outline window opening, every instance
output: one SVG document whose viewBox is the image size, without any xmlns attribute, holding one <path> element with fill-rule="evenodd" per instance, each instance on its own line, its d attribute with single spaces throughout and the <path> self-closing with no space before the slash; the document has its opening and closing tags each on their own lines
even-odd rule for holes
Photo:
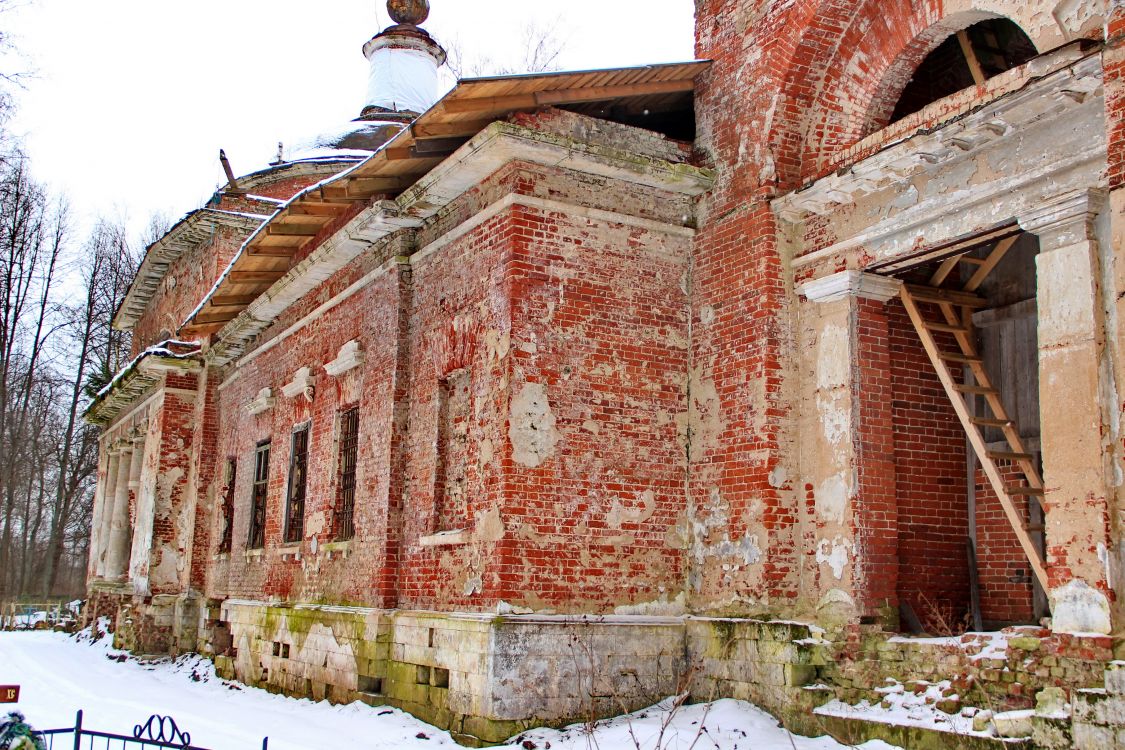
<svg viewBox="0 0 1125 750">
<path fill-rule="evenodd" d="M 255 453 L 255 468 L 252 488 L 251 519 L 248 541 L 248 547 L 252 549 L 264 548 L 264 543 L 269 471 L 270 441 L 266 440 L 258 444 Z"/>
<path fill-rule="evenodd" d="M 303 538 L 303 526 L 306 495 L 309 427 L 307 424 L 294 430 L 292 434 L 289 473 L 289 481 L 286 508 L 285 542 L 300 542 Z"/>
<path fill-rule="evenodd" d="M 219 553 L 228 553 L 232 550 L 234 506 L 234 498 L 237 463 L 235 457 L 228 457 L 225 465 L 224 482 L 222 498 L 221 516 L 223 524 L 219 549 Z"/>
<path fill-rule="evenodd" d="M 1007 70 L 1022 65 L 1037 55 L 1036 47 L 1018 25 L 1006 19 L 996 18 L 979 22 L 950 36 L 929 54 L 916 69 L 910 81 L 902 93 L 888 123 L 894 123 L 922 109 L 931 103 L 975 84 L 979 84 Z"/>
<path fill-rule="evenodd" d="M 358 443 L 358 408 L 353 407 L 341 413 L 340 420 L 340 435 L 338 460 L 339 472 L 337 487 L 337 494 L 334 535 L 336 540 L 343 541 L 353 538 L 355 532 L 354 521 Z"/>
</svg>

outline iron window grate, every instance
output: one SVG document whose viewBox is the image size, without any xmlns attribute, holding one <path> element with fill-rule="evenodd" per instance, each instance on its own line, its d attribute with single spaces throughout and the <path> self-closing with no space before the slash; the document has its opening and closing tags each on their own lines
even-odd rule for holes
<svg viewBox="0 0 1125 750">
<path fill-rule="evenodd" d="M 296 429 L 292 434 L 289 474 L 289 483 L 286 510 L 285 543 L 298 542 L 303 539 L 303 526 L 306 495 L 309 427 L 305 425 Z"/>
<path fill-rule="evenodd" d="M 255 453 L 255 468 L 252 489 L 251 519 L 248 541 L 248 547 L 252 549 L 264 548 L 265 540 L 266 511 L 268 488 L 270 450 L 271 445 L 268 440 L 258 444 Z"/>
<path fill-rule="evenodd" d="M 340 413 L 339 472 L 334 534 L 336 540 L 341 541 L 353 538 L 355 533 L 354 518 L 356 487 L 356 472 L 358 448 L 358 408 L 352 408 Z"/>
</svg>

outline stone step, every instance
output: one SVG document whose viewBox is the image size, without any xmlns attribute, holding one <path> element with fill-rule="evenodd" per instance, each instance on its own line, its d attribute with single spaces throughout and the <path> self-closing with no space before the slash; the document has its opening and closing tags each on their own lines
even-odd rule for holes
<svg viewBox="0 0 1125 750">
<path fill-rule="evenodd" d="M 827 716 L 818 714 L 816 718 L 828 733 L 840 742 L 850 746 L 856 746 L 871 740 L 881 740 L 889 744 L 912 750 L 1030 750 L 1033 746 L 1031 738 L 1014 739 L 955 732 L 922 727 L 876 721 L 855 717 Z"/>
</svg>

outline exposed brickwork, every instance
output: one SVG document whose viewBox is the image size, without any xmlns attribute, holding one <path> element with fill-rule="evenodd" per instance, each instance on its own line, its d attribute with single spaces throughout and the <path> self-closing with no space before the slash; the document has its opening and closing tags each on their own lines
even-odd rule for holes
<svg viewBox="0 0 1125 750">
<path fill-rule="evenodd" d="M 954 627 L 963 625 L 968 608 L 969 587 L 967 558 L 968 514 L 965 433 L 901 303 L 897 299 L 887 303 L 893 401 L 895 479 L 898 508 L 898 593 L 928 627 L 939 626 L 939 619 Z M 940 342 L 946 350 L 956 349 L 951 339 Z"/>
<path fill-rule="evenodd" d="M 597 627 L 638 639 L 631 652 L 610 639 L 590 649 L 589 669 L 612 687 L 632 654 L 644 656 L 637 672 L 662 689 L 694 659 L 701 663 L 692 690 L 753 699 L 797 723 L 822 698 L 867 699 L 883 680 L 953 678 L 1006 707 L 1026 707 L 1041 687 L 1096 687 L 1112 642 L 1029 630 L 1004 655 L 974 660 L 979 641 L 900 644 L 883 631 L 907 602 L 931 631 L 962 631 L 969 608 L 969 486 L 965 434 L 901 303 L 879 294 L 887 268 L 984 229 L 1008 226 L 1070 238 L 1104 231 L 1073 208 L 1078 193 L 1098 204 L 1100 118 L 1095 51 L 1075 45 L 945 98 L 884 128 L 917 64 L 951 33 L 985 17 L 963 0 L 800 0 L 788 2 L 697 0 L 697 56 L 715 61 L 697 83 L 695 144 L 574 112 L 543 109 L 509 118 L 538 136 L 463 150 L 390 206 L 378 195 L 333 218 L 291 261 L 312 266 L 304 279 L 282 279 L 259 310 L 296 298 L 230 363 L 210 348 L 151 384 L 149 405 L 109 426 L 116 447 L 148 429 L 142 487 L 133 497 L 133 578 L 98 589 L 92 611 L 131 613 L 130 642 L 175 650 L 198 635 L 227 673 L 286 692 L 336 700 L 390 701 L 465 734 L 498 739 L 549 704 L 557 719 L 573 718 L 580 693 L 511 691 L 537 669 L 560 670 L 584 615 L 608 615 Z M 1070 587 L 1071 620 L 1110 630 L 1100 608 L 1113 597 L 1106 578 L 1114 563 L 1108 482 L 1119 437 L 1113 419 L 1091 416 L 1073 430 L 1084 451 L 1077 471 L 1044 441 L 1048 493 L 1055 472 L 1073 509 L 1089 484 L 1089 535 L 1049 532 L 1051 588 Z M 1116 319 L 1066 296 L 1074 288 L 1102 292 L 1103 270 L 1076 251 L 1040 283 L 1039 314 L 1055 321 L 1058 346 L 1040 340 L 1038 355 L 1062 373 L 1077 361 L 1088 395 L 1118 388 L 1101 358 L 1116 356 Z M 1034 617 L 1024 559 L 989 487 L 977 477 L 975 495 L 982 612 L 988 622 L 1026 621 Z M 172 333 L 236 253 L 242 238 L 225 229 L 175 262 L 134 330 L 138 349 Z M 1051 0 L 995 1 L 988 12 L 1009 13 L 1041 51 L 1101 33 L 1101 5 L 1086 1 L 1060 19 Z M 355 407 L 359 416 L 354 538 L 336 540 L 340 414 Z M 1104 53 L 1110 188 L 1121 183 L 1120 53 L 1116 18 Z M 283 543 L 292 432 L 310 429 L 302 539 Z M 345 164 L 286 165 L 248 180 L 252 194 L 284 199 Z M 365 249 L 324 243 L 360 215 L 378 213 L 409 226 Z M 264 546 L 248 550 L 255 451 L 270 440 Z M 222 467 L 235 458 L 233 548 L 220 552 Z M 1057 132 L 1090 147 L 1071 163 L 1043 146 L 1053 117 L 1073 125 Z M 270 200 L 223 196 L 219 209 L 269 214 Z M 1065 385 L 1043 381 L 1044 414 L 1063 414 Z M 831 278 L 838 284 L 815 301 L 804 284 Z M 972 116 L 994 104 L 1002 114 L 970 131 Z M 752 620 L 756 616 L 812 619 L 830 627 Z M 666 175 L 698 177 L 701 196 Z M 154 508 L 151 539 L 144 539 L 146 498 Z M 1073 524 L 1056 507 L 1055 526 Z"/>
<path fill-rule="evenodd" d="M 1026 554 L 1020 545 L 1011 524 L 1003 510 L 991 485 L 981 469 L 977 469 L 975 492 L 978 566 L 981 595 L 981 613 L 984 620 L 991 623 L 1030 623 L 1035 621 L 1032 597 L 1031 572 Z M 1000 472 L 1010 486 L 1024 483 L 1024 475 L 1012 462 L 998 461 Z M 1027 501 L 1015 497 L 1015 502 L 1024 523 L 1027 524 Z"/>
</svg>

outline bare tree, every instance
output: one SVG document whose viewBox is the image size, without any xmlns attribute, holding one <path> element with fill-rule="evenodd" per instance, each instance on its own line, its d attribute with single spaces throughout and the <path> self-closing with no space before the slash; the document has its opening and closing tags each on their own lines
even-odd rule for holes
<svg viewBox="0 0 1125 750">
<path fill-rule="evenodd" d="M 558 70 L 561 54 L 565 46 L 563 41 L 558 35 L 561 19 L 557 19 L 553 24 L 529 23 L 522 28 L 520 53 L 506 58 L 497 58 L 480 50 L 468 49 L 457 37 L 447 43 L 448 51 L 447 66 L 457 79 L 524 73 L 547 72 Z"/>
</svg>

